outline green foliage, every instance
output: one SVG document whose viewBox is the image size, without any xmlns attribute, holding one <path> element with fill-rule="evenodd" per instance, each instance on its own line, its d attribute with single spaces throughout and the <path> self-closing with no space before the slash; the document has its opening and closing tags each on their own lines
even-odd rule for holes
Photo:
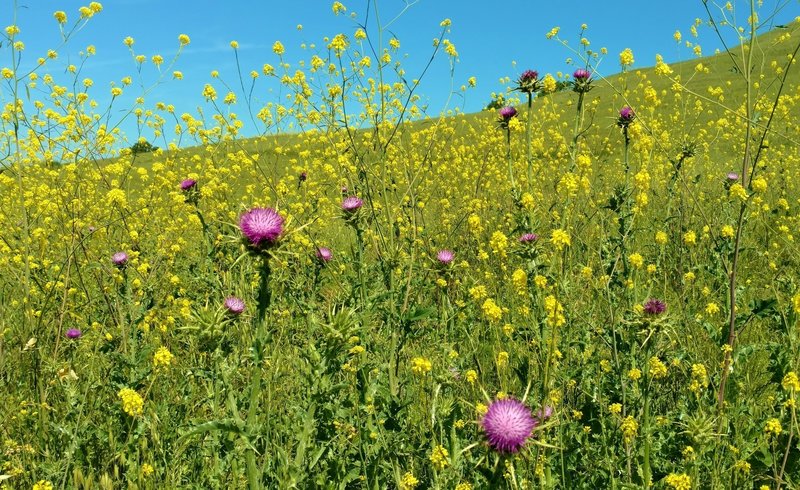
<svg viewBox="0 0 800 490">
<path fill-rule="evenodd" d="M 66 117 L 57 142 L 31 124 L 28 140 L 2 140 L 14 162 L 0 179 L 0 356 L 0 485 L 29 489 L 42 480 L 63 488 L 465 488 L 753 488 L 761 485 L 796 486 L 800 467 L 796 405 L 800 384 L 800 263 L 794 235 L 800 214 L 800 146 L 794 143 L 800 104 L 796 85 L 777 76 L 800 39 L 797 28 L 750 39 L 765 46 L 748 70 L 727 73 L 728 55 L 699 60 L 714 71 L 697 70 L 697 60 L 672 66 L 673 78 L 646 70 L 593 81 L 592 92 L 565 91 L 521 101 L 510 91 L 495 97 L 489 109 L 512 104 L 521 112 L 498 128 L 496 113 L 406 122 L 419 107 L 404 75 L 372 60 L 372 72 L 320 68 L 312 77 L 278 74 L 293 104 L 252 111 L 259 120 L 292 113 L 303 133 L 250 140 L 237 139 L 238 119 L 214 104 L 214 128 L 187 115 L 178 129 L 199 146 L 165 155 L 144 140 L 112 160 L 76 153 L 62 165 L 49 165 L 63 141 L 84 141 Z M 480 420 L 491 401 L 509 396 L 523 401 L 538 422 L 519 454 L 499 454 L 489 444 Z M 248 242 L 236 222 L 243 209 L 273 205 L 284 219 L 282 232 L 268 248 Z M 341 37 L 323 55 L 362 60 Z M 363 207 L 346 212 L 340 205 L 346 195 L 363 198 Z M 745 163 L 736 179 L 726 178 L 732 156 Z M 635 106 L 636 119 L 620 124 L 620 106 Z M 243 313 L 225 307 L 231 295 L 245 300 Z M 763 84 L 757 67 L 770 67 L 773 84 Z M 455 252 L 452 263 L 437 258 L 442 248 Z M 330 262 L 317 252 L 322 245 L 334 250 Z M 121 250 L 130 256 L 124 264 L 110 261 Z M 180 181 L 191 177 L 197 184 L 181 191 Z M 94 141 L 83 150 L 96 151 L 108 142 Z M 20 118 L 8 109 L 0 124 Z M 443 23 L 436 54 L 449 26 Z M 386 80 L 379 91 L 370 80 Z"/>
<path fill-rule="evenodd" d="M 153 152 L 159 149 L 147 141 L 140 140 L 130 147 L 131 152 L 135 155 Z"/>
</svg>

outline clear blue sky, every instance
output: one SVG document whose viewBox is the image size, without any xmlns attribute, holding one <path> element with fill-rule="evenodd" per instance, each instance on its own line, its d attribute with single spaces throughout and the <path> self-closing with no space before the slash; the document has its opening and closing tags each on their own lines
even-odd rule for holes
<svg viewBox="0 0 800 490">
<path fill-rule="evenodd" d="M 516 78 L 523 69 L 532 68 L 542 73 L 575 70 L 564 62 L 572 53 L 544 35 L 555 26 L 561 26 L 560 36 L 578 48 L 581 23 L 589 25 L 585 34 L 595 51 L 605 46 L 609 53 L 599 70 L 606 75 L 618 72 L 618 52 L 629 47 L 635 52 L 634 68 L 653 65 L 656 53 L 661 53 L 668 62 L 692 58 L 692 50 L 673 41 L 674 31 L 681 30 L 684 40 L 701 44 L 704 54 L 712 54 L 720 44 L 710 28 L 701 25 L 699 38 L 693 38 L 688 30 L 696 18 L 707 19 L 701 0 L 641 1 L 567 0 L 540 2 L 518 0 L 492 1 L 465 0 L 457 2 L 438 0 L 420 0 L 409 7 L 389 28 L 401 40 L 400 57 L 410 78 L 414 78 L 430 56 L 432 40 L 440 34 L 439 22 L 449 17 L 452 21 L 451 31 L 446 35 L 455 45 L 459 54 L 453 82 L 455 91 L 473 75 L 479 81 L 476 88 L 450 99 L 450 108 L 459 107 L 466 112 L 478 111 L 489 101 L 491 92 L 504 90 L 501 77 Z M 177 113 L 196 113 L 197 106 L 203 106 L 202 86 L 211 81 L 210 72 L 215 69 L 230 86 L 238 87 L 234 54 L 229 41 L 238 40 L 240 62 L 245 79 L 251 70 L 260 71 L 263 63 L 279 64 L 271 48 L 274 41 L 280 40 L 286 48 L 284 59 L 295 67 L 300 59 L 309 59 L 315 50 L 300 48 L 302 42 L 324 50 L 323 37 L 345 32 L 350 38 L 367 12 L 367 0 L 342 0 L 348 12 L 335 17 L 328 0 L 240 1 L 105 0 L 102 10 L 65 47 L 59 49 L 59 58 L 46 69 L 64 86 L 71 79 L 64 70 L 67 63 L 80 63 L 78 53 L 91 44 L 96 47 L 96 54 L 83 65 L 79 79 L 90 78 L 95 82 L 89 93 L 102 104 L 107 102 L 111 82 L 130 75 L 138 82 L 137 69 L 123 40 L 128 35 L 135 39 L 134 51 L 148 57 L 141 74 L 145 86 L 151 86 L 159 77 L 149 58 L 155 54 L 163 55 L 167 64 L 178 48 L 178 34 L 185 33 L 192 38 L 174 68 L 185 74 L 182 81 L 171 80 L 171 70 L 162 83 L 146 97 L 148 108 L 158 101 L 174 104 Z M 17 0 L 16 21 L 22 32 L 16 38 L 26 43 L 21 66 L 28 67 L 49 49 L 59 48 L 60 33 L 52 12 L 63 9 L 69 16 L 68 26 L 78 19 L 78 8 L 88 2 L 31 0 Z M 440 56 L 424 79 L 419 92 L 429 103 L 433 115 L 443 111 L 451 89 L 448 57 Z M 800 14 L 800 3 L 796 0 L 764 0 L 761 17 L 764 27 L 789 22 Z M 400 0 L 378 0 L 382 22 L 386 23 L 400 13 L 409 1 Z M 260 78 L 253 97 L 258 105 L 276 99 L 277 84 Z M 1 0 L 0 19 L 4 26 L 14 22 L 14 0 Z M 142 92 L 135 84 L 115 106 L 120 108 L 131 105 L 131 99 Z M 745 25 L 748 1 L 736 0 L 737 22 Z M 139 135 L 129 119 L 120 125 L 132 141 Z M 5 42 L 0 52 L 0 68 L 11 64 Z M 10 99 L 8 87 L 0 82 L 0 100 L 5 103 Z M 783 6 L 774 19 L 766 19 L 779 4 Z M 240 105 L 233 109 L 243 115 L 240 93 Z M 216 83 L 222 96 L 227 91 Z"/>
</svg>

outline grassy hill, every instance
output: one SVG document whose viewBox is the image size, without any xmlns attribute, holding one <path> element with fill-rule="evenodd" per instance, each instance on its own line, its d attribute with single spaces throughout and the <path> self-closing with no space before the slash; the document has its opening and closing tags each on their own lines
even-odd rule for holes
<svg viewBox="0 0 800 490">
<path fill-rule="evenodd" d="M 625 104 L 634 107 L 645 125 L 653 104 L 644 99 L 644 88 L 653 89 L 660 96 L 658 112 L 673 114 L 673 123 L 682 129 L 687 136 L 700 131 L 714 131 L 714 122 L 727 112 L 735 110 L 743 104 L 745 82 L 739 68 L 747 52 L 734 45 L 731 51 L 690 59 L 670 65 L 673 71 L 670 77 L 656 75 L 653 67 L 636 67 L 624 73 L 618 73 L 601 78 L 596 76 L 593 90 L 586 96 L 586 104 L 597 117 L 595 131 L 605 131 L 613 125 L 615 112 Z M 788 69 L 788 77 L 778 70 L 786 69 L 787 55 L 793 51 L 800 39 L 800 32 L 796 23 L 789 26 L 782 26 L 759 36 L 755 43 L 752 63 L 758 79 L 753 91 L 753 98 L 763 100 L 765 109 L 774 98 L 780 86 L 784 85 L 783 94 L 795 94 L 800 78 L 800 70 L 795 65 Z M 243 151 L 251 153 L 262 153 L 274 145 L 286 149 L 285 160 L 296 159 L 304 140 L 302 133 L 241 139 L 220 145 L 216 152 Z M 568 108 L 574 103 L 575 95 L 568 91 L 539 96 L 534 103 L 534 116 L 541 126 L 544 111 L 552 111 L 552 107 L 558 108 L 556 124 L 570 123 L 574 116 Z M 467 129 L 492 126 L 498 117 L 493 111 L 482 111 L 477 113 L 447 116 L 459 135 L 467 133 Z M 792 127 L 780 126 L 786 122 L 786 114 L 778 114 L 774 126 L 777 132 L 774 142 L 779 144 L 797 142 L 798 138 Z M 437 122 L 438 116 L 414 120 L 405 130 L 410 131 L 427 127 Z M 673 91 L 675 81 L 679 81 L 690 96 L 681 100 L 666 96 Z M 688 114 L 688 103 L 699 99 L 704 105 L 704 110 L 697 114 Z M 191 147 L 180 150 L 187 156 L 203 153 L 206 148 Z M 153 159 L 153 155 L 139 155 L 138 162 L 145 165 Z M 719 155 L 728 158 L 736 156 L 736 151 L 732 146 L 730 152 Z M 517 106 L 523 111 L 524 100 Z"/>
</svg>

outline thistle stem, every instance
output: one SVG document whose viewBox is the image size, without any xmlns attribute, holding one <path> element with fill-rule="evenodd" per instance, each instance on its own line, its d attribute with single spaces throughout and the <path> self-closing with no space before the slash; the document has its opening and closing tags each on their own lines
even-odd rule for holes
<svg viewBox="0 0 800 490">
<path fill-rule="evenodd" d="M 271 272 L 268 256 L 264 255 L 262 259 L 262 267 L 260 277 L 255 331 L 256 337 L 253 342 L 254 368 L 251 384 L 250 398 L 246 423 L 247 432 L 250 436 L 256 432 L 257 419 L 261 387 L 263 358 L 266 332 L 265 324 L 266 314 L 270 304 L 271 298 L 269 283 Z M 257 490 L 261 488 L 261 476 L 257 466 L 255 449 L 249 440 L 249 444 L 246 453 L 247 473 L 250 490 Z"/>
<path fill-rule="evenodd" d="M 532 192 L 533 174 L 531 140 L 532 142 L 532 104 L 533 100 L 532 93 L 528 92 L 527 95 L 527 109 L 526 132 L 526 151 L 528 188 L 528 192 Z"/>
<path fill-rule="evenodd" d="M 506 127 L 507 158 L 509 177 L 512 189 L 512 195 L 516 194 L 516 185 L 513 172 L 513 166 L 511 148 L 511 132 L 510 128 Z"/>
</svg>

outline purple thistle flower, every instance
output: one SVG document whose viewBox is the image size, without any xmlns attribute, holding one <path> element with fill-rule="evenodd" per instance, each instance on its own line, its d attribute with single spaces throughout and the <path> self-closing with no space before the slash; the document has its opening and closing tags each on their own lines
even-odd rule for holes
<svg viewBox="0 0 800 490">
<path fill-rule="evenodd" d="M 739 174 L 735 172 L 729 172 L 726 174 L 726 178 L 730 181 L 735 181 L 739 179 Z"/>
<path fill-rule="evenodd" d="M 283 231 L 284 218 L 278 212 L 272 208 L 254 208 L 240 216 L 239 224 L 240 230 L 251 246 L 258 248 L 273 245 L 278 239 Z"/>
<path fill-rule="evenodd" d="M 303 182 L 306 181 L 308 176 L 306 171 L 304 171 L 300 173 L 298 177 L 299 182 Z"/>
<path fill-rule="evenodd" d="M 316 253 L 316 257 L 322 262 L 326 263 L 332 260 L 333 254 L 329 248 L 325 247 L 319 247 Z"/>
<path fill-rule="evenodd" d="M 663 301 L 653 298 L 651 298 L 646 301 L 644 305 L 643 310 L 647 315 L 654 316 L 660 315 L 666 311 L 666 305 Z"/>
<path fill-rule="evenodd" d="M 448 265 L 452 262 L 454 258 L 454 253 L 450 250 L 444 249 L 437 252 L 437 259 L 441 265 Z"/>
<path fill-rule="evenodd" d="M 354 213 L 360 209 L 364 205 L 363 200 L 355 196 L 349 196 L 343 200 L 341 206 L 344 211 L 348 213 Z"/>
<path fill-rule="evenodd" d="M 244 301 L 239 298 L 234 296 L 231 296 L 226 298 L 224 302 L 224 306 L 228 313 L 234 315 L 238 315 L 242 313 L 245 309 L 245 305 Z"/>
<path fill-rule="evenodd" d="M 128 253 L 121 251 L 113 254 L 111 258 L 112 263 L 116 266 L 120 268 L 125 267 L 129 259 Z"/>
<path fill-rule="evenodd" d="M 529 83 L 538 79 L 538 73 L 537 71 L 528 69 L 528 70 L 523 71 L 519 78 L 519 82 L 527 82 Z"/>
<path fill-rule="evenodd" d="M 591 74 L 588 70 L 581 68 L 577 68 L 573 74 L 573 78 L 577 81 L 584 81 L 588 80 L 591 76 Z"/>
<path fill-rule="evenodd" d="M 520 76 L 517 80 L 517 86 L 515 90 L 526 93 L 530 95 L 538 89 L 539 75 L 537 71 L 531 70 L 525 70 Z"/>
<path fill-rule="evenodd" d="M 499 110 L 499 114 L 501 118 L 504 122 L 508 122 L 511 119 L 517 115 L 517 110 L 512 106 L 505 106 Z"/>
<path fill-rule="evenodd" d="M 537 234 L 531 233 L 525 233 L 518 238 L 519 243 L 526 244 L 530 244 L 538 240 L 539 236 Z"/>
<path fill-rule="evenodd" d="M 591 72 L 584 68 L 579 68 L 574 71 L 572 84 L 574 92 L 581 94 L 586 93 L 592 89 L 591 84 L 592 83 L 591 76 Z"/>
<path fill-rule="evenodd" d="M 504 453 L 515 453 L 520 449 L 531 435 L 532 431 L 537 424 L 536 420 L 532 417 L 531 412 L 522 402 L 510 398 L 502 400 L 497 400 L 491 403 L 481 422 L 483 428 L 487 436 L 489 444 L 497 451 Z"/>
<path fill-rule="evenodd" d="M 553 408 L 549 406 L 544 406 L 543 409 L 538 410 L 535 416 L 536 420 L 540 423 L 545 421 L 552 416 L 553 412 Z"/>
<path fill-rule="evenodd" d="M 71 328 L 66 331 L 65 336 L 69 339 L 77 339 L 81 337 L 82 333 L 79 329 L 75 328 Z"/>
<path fill-rule="evenodd" d="M 635 114 L 632 108 L 628 106 L 624 106 L 619 112 L 619 117 L 617 123 L 618 126 L 622 127 L 626 127 L 632 122 L 635 117 Z"/>
<path fill-rule="evenodd" d="M 187 178 L 189 179 L 185 179 L 180 183 L 180 187 L 183 192 L 186 192 L 195 189 L 197 185 L 197 181 L 195 179 Z"/>
</svg>

